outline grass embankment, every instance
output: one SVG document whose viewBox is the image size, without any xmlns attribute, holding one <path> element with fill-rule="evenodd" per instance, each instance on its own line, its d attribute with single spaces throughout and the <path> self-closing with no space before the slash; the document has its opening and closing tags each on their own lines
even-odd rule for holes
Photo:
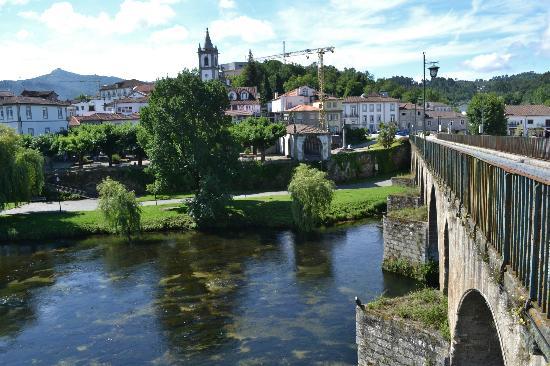
<svg viewBox="0 0 550 366">
<path fill-rule="evenodd" d="M 101 234 L 109 232 L 99 211 L 82 212 L 40 213 L 0 216 L 0 241 L 57 239 L 62 238 L 72 238 L 95 234 Z M 232 227 L 293 228 L 290 195 L 281 195 L 240 199 L 234 200 L 229 206 L 228 222 L 220 225 Z M 382 187 L 340 190 L 336 191 L 331 210 L 323 223 L 330 224 L 340 221 L 348 221 L 382 214 L 386 207 L 386 199 L 388 195 L 401 192 L 404 187 Z M 142 208 L 142 223 L 143 231 L 190 230 L 194 228 L 193 220 L 186 212 L 185 207 L 179 207 L 173 205 L 146 206 Z"/>
<path fill-rule="evenodd" d="M 368 309 L 373 310 L 387 318 L 399 318 L 409 320 L 420 323 L 424 327 L 439 331 L 446 340 L 450 340 L 450 334 L 447 314 L 448 306 L 447 297 L 437 290 L 427 288 L 418 291 L 412 292 L 402 297 L 393 298 L 381 297 L 367 305 Z"/>
<path fill-rule="evenodd" d="M 392 210 L 387 213 L 388 217 L 402 220 L 423 221 L 428 221 L 428 211 L 426 206 L 421 206 L 417 208 L 404 208 L 397 210 Z"/>
</svg>

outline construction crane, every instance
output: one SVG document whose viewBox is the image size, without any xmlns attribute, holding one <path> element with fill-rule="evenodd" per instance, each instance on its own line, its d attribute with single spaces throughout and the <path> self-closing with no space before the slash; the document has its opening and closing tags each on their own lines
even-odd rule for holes
<svg viewBox="0 0 550 366">
<path fill-rule="evenodd" d="M 324 56 L 326 52 L 334 53 L 335 47 L 331 46 L 291 52 L 286 52 L 286 45 L 283 41 L 283 53 L 254 59 L 257 61 L 264 61 L 278 59 L 283 59 L 283 62 L 286 63 L 286 58 L 290 57 L 306 55 L 309 59 L 309 55 L 317 53 L 318 57 L 318 64 L 317 62 L 318 70 L 319 93 L 320 107 L 320 125 L 323 130 L 328 130 L 328 126 L 326 125 L 326 121 L 324 105 L 325 100 L 324 85 Z"/>
</svg>

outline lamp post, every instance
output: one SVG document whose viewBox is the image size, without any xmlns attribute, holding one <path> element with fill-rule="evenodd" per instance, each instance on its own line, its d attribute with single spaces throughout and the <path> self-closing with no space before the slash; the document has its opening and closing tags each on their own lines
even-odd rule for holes
<svg viewBox="0 0 550 366">
<path fill-rule="evenodd" d="M 423 124 L 423 136 L 425 139 L 426 133 L 425 119 L 426 111 L 426 63 L 427 65 L 426 59 L 425 52 L 423 52 L 423 120 L 422 118 Z M 431 61 L 427 63 L 431 65 L 428 68 L 430 72 L 430 76 L 432 79 L 436 77 L 439 69 L 439 65 L 437 67 L 438 61 Z"/>
<path fill-rule="evenodd" d="M 59 208 L 59 212 L 61 212 L 62 211 L 61 206 L 61 198 L 59 192 L 58 193 L 58 198 Z M 57 186 L 59 186 L 60 180 L 60 179 L 57 173 L 55 174 L 55 178 Z M 59 190 L 59 187 L 58 188 Z"/>
</svg>

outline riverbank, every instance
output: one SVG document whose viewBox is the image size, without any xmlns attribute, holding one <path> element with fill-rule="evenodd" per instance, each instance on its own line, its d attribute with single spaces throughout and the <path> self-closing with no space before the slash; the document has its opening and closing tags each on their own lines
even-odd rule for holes
<svg viewBox="0 0 550 366">
<path fill-rule="evenodd" d="M 5 242 L 29 240 L 62 239 L 81 237 L 97 234 L 106 234 L 111 233 L 105 224 L 100 212 L 96 211 L 34 213 L 5 216 L 0 216 L 0 242 Z M 236 228 L 255 227 L 284 229 L 293 227 L 290 195 L 278 195 L 249 198 L 242 198 L 232 201 L 228 207 L 228 217 L 226 222 L 220 223 L 220 227 Z M 331 225 L 335 223 L 379 216 L 385 211 L 387 195 L 404 192 L 408 188 L 397 186 L 367 188 L 341 189 L 336 191 L 330 212 L 324 220 L 322 225 Z M 196 227 L 183 204 L 172 204 L 142 207 L 142 228 L 144 232 L 167 231 L 171 230 L 186 231 L 192 230 Z"/>
</svg>

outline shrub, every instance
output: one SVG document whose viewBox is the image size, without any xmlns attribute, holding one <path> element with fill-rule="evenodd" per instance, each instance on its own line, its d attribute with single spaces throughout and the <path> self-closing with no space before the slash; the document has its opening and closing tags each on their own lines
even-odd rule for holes
<svg viewBox="0 0 550 366">
<path fill-rule="evenodd" d="M 395 139 L 395 135 L 397 131 L 397 128 L 395 124 L 391 123 L 388 124 L 380 123 L 380 129 L 378 137 L 378 143 L 384 147 L 385 148 L 390 148 L 393 143 Z"/>
<path fill-rule="evenodd" d="M 113 154 L 112 157 L 112 163 L 117 164 L 121 163 L 122 160 L 119 154 Z"/>
<path fill-rule="evenodd" d="M 130 240 L 132 234 L 138 233 L 141 228 L 141 209 L 137 202 L 133 191 L 127 191 L 125 187 L 120 183 L 108 177 L 100 183 L 97 187 L 99 194 L 99 208 L 111 230 L 118 234 L 125 235 Z"/>
<path fill-rule="evenodd" d="M 367 141 L 368 141 L 368 137 L 370 133 L 370 131 L 366 128 L 358 128 L 354 129 L 350 128 L 347 128 L 345 132 L 346 134 L 346 144 L 353 144 L 351 145 L 360 144 Z"/>
<path fill-rule="evenodd" d="M 328 179 L 326 173 L 308 166 L 304 164 L 300 164 L 296 169 L 288 188 L 291 195 L 292 203 L 292 211 L 294 222 L 298 229 L 307 232 L 311 231 L 329 211 L 333 197 L 335 185 L 332 181 Z"/>
</svg>

